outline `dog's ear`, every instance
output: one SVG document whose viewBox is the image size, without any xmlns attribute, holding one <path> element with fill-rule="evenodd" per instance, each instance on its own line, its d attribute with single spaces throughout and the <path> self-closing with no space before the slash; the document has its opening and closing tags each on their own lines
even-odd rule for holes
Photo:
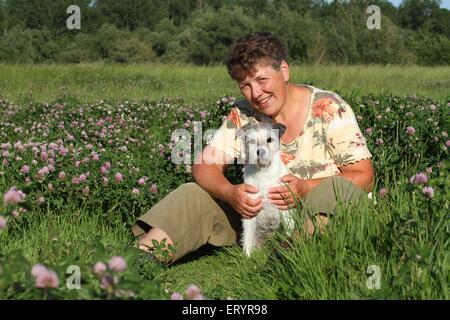
<svg viewBox="0 0 450 320">
<path fill-rule="evenodd" d="M 286 129 L 286 126 L 280 123 L 275 123 L 274 125 L 274 129 L 278 129 L 279 131 L 279 136 L 281 139 L 281 136 L 285 133 Z"/>
</svg>

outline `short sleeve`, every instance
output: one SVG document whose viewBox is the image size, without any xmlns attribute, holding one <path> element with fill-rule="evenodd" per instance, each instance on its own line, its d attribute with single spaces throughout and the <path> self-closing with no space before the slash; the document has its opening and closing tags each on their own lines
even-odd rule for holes
<svg viewBox="0 0 450 320">
<path fill-rule="evenodd" d="M 356 162 L 364 159 L 371 158 L 372 156 L 367 146 L 365 138 L 362 134 L 353 111 L 349 105 L 340 98 L 337 104 L 337 110 L 330 122 L 327 131 L 327 140 L 329 148 L 328 149 L 332 158 L 338 167 Z"/>
<path fill-rule="evenodd" d="M 240 139 L 236 139 L 236 131 L 240 126 L 240 116 L 239 112 L 237 108 L 233 108 L 227 118 L 222 124 L 218 131 L 214 134 L 209 143 L 212 146 L 217 149 L 222 151 L 228 155 L 234 158 L 238 158 L 240 154 Z"/>
</svg>

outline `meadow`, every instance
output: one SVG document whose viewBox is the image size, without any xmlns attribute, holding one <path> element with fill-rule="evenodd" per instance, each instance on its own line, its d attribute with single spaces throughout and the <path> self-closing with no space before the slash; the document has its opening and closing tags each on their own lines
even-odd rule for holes
<svg viewBox="0 0 450 320">
<path fill-rule="evenodd" d="M 193 132 L 193 121 L 201 122 L 203 129 L 217 128 L 239 94 L 223 66 L 204 67 L 149 65 L 93 65 L 0 65 L 0 299 L 7 299 L 397 299 L 450 299 L 450 269 L 449 152 L 450 68 L 374 66 L 292 66 L 292 81 L 338 91 L 353 108 L 372 154 L 377 176 L 372 199 L 355 210 L 339 212 L 332 220 L 325 235 L 318 233 L 304 241 L 292 241 L 288 249 L 280 245 L 281 234 L 249 259 L 237 245 L 225 248 L 207 248 L 169 267 L 151 260 L 137 248 L 130 227 L 137 218 L 178 185 L 191 180 L 191 166 L 170 162 L 173 129 L 184 128 Z M 231 172 L 231 179 L 239 180 L 239 170 Z"/>
</svg>

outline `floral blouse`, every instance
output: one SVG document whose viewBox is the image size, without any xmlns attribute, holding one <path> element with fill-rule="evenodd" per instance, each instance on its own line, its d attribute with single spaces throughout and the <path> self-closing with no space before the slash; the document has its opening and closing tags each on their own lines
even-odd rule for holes
<svg viewBox="0 0 450 320">
<path fill-rule="evenodd" d="M 339 167 L 372 157 L 361 132 L 354 114 L 350 106 L 336 93 L 319 89 L 311 86 L 304 86 L 311 90 L 311 97 L 306 121 L 299 135 L 290 143 L 281 143 L 281 158 L 292 174 L 304 179 L 310 179 L 326 177 L 340 174 Z M 249 122 L 256 111 L 244 100 L 238 101 L 220 128 L 212 138 L 209 144 L 235 158 L 240 158 L 240 139 L 236 139 L 236 130 Z"/>
</svg>

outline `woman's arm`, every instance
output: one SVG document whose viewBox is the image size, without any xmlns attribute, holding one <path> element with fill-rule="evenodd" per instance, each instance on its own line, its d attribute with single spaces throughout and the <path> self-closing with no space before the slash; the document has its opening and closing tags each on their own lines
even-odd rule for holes
<svg viewBox="0 0 450 320">
<path fill-rule="evenodd" d="M 279 209 L 289 209 L 291 205 L 296 203 L 292 194 L 291 190 L 299 197 L 304 198 L 310 190 L 319 184 L 324 178 L 310 179 L 301 179 L 293 175 L 286 175 L 279 180 L 289 185 L 289 189 L 287 186 L 274 187 L 269 189 L 269 197 L 275 205 L 277 205 Z M 346 165 L 340 168 L 341 176 L 351 181 L 359 187 L 369 192 L 372 191 L 374 180 L 374 170 L 370 159 L 364 159 L 352 164 Z"/>
<path fill-rule="evenodd" d="M 196 159 L 193 166 L 193 177 L 196 183 L 213 197 L 228 203 L 239 213 L 245 218 L 251 218 L 261 210 L 263 205 L 261 198 L 253 199 L 248 197 L 247 193 L 256 193 L 259 191 L 256 187 L 246 184 L 233 185 L 225 178 L 224 173 L 229 164 L 233 159 L 220 150 L 208 145 Z"/>
<path fill-rule="evenodd" d="M 346 165 L 340 168 L 341 176 L 342 176 L 351 181 L 356 185 L 365 190 L 369 192 L 373 190 L 374 178 L 375 175 L 371 160 L 369 159 L 365 159 L 359 161 L 355 163 Z"/>
<path fill-rule="evenodd" d="M 223 201 L 228 202 L 228 194 L 232 184 L 225 178 L 224 173 L 228 166 L 228 164 L 232 159 L 223 152 L 215 148 L 208 145 L 196 158 L 193 167 L 192 174 L 195 182 L 199 185 L 212 196 Z"/>
</svg>

